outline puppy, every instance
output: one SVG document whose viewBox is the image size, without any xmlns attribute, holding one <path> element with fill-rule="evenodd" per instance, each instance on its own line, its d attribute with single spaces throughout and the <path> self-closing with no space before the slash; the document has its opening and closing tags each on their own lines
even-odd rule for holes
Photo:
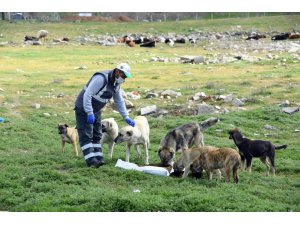
<svg viewBox="0 0 300 225">
<path fill-rule="evenodd" d="M 130 154 L 130 150 L 132 143 L 135 147 L 139 158 L 140 156 L 140 152 L 139 145 L 143 145 L 144 147 L 144 161 L 145 165 L 149 165 L 149 161 L 148 150 L 150 145 L 150 141 L 149 137 L 150 131 L 147 119 L 143 116 L 138 116 L 134 119 L 136 123 L 135 127 L 127 126 L 121 128 L 119 132 L 117 137 L 114 139 L 115 143 L 127 142 L 126 157 L 126 162 L 129 162 Z"/>
<path fill-rule="evenodd" d="M 200 171 L 204 169 L 208 173 L 209 177 L 209 180 L 213 180 L 212 179 L 213 170 L 225 168 L 226 177 L 226 181 L 230 183 L 230 171 L 234 172 L 233 173 L 234 181 L 237 184 L 239 180 L 238 175 L 238 168 L 241 162 L 241 159 L 239 153 L 235 150 L 231 148 L 219 148 L 214 150 L 206 151 L 202 154 L 199 156 L 198 160 L 194 161 L 194 166 L 193 164 L 194 169 L 198 169 Z"/>
<path fill-rule="evenodd" d="M 74 127 L 70 127 L 66 124 L 58 124 L 58 133 L 60 134 L 61 138 L 61 145 L 62 153 L 64 153 L 64 147 L 66 142 L 69 143 L 71 143 L 73 146 L 74 153 L 77 158 L 78 154 L 77 146 L 78 138 L 78 133 L 76 128 Z"/>
<path fill-rule="evenodd" d="M 202 169 L 200 168 L 199 170 L 199 163 L 198 163 L 200 155 L 208 151 L 213 151 L 217 149 L 216 147 L 210 146 L 202 146 L 204 147 L 197 148 L 193 148 L 188 151 L 189 153 L 189 162 L 184 162 L 185 158 L 183 157 L 180 158 L 173 164 L 174 176 L 180 176 L 184 169 L 183 178 L 188 176 L 189 171 L 191 170 L 193 176 L 197 178 L 201 178 L 202 173 Z M 219 179 L 221 179 L 221 173 L 219 169 L 217 169 L 216 172 L 218 175 Z M 190 165 L 186 171 L 185 166 L 185 165 Z"/>
<path fill-rule="evenodd" d="M 110 159 L 112 158 L 114 145 L 115 145 L 114 139 L 118 136 L 118 126 L 114 118 L 106 118 L 108 119 L 104 119 L 101 121 L 102 125 L 102 135 L 101 142 L 102 148 L 104 144 L 107 144 L 108 146 L 108 155 Z"/>
<path fill-rule="evenodd" d="M 233 139 L 234 143 L 235 143 L 239 150 L 239 152 L 243 161 L 245 161 L 248 171 L 251 172 L 252 162 L 252 158 L 255 157 L 259 157 L 262 162 L 266 165 L 266 176 L 269 176 L 270 166 L 272 169 L 273 174 L 275 177 L 275 150 L 278 149 L 284 149 L 288 146 L 287 145 L 275 146 L 270 142 L 269 141 L 259 140 L 251 140 L 242 136 L 240 129 L 236 128 L 235 129 L 231 129 L 229 132 L 229 139 Z"/>
<path fill-rule="evenodd" d="M 159 151 L 158 149 L 158 154 L 160 158 L 162 165 L 165 166 L 171 165 L 176 152 L 182 152 L 182 153 L 186 159 L 185 162 L 189 162 L 189 153 L 185 153 L 185 149 L 186 151 L 194 145 L 198 147 L 204 146 L 203 135 L 203 131 L 207 129 L 218 122 L 218 118 L 212 117 L 200 123 L 189 123 L 170 130 L 166 135 L 161 141 Z M 186 165 L 187 167 L 190 165 Z"/>
</svg>

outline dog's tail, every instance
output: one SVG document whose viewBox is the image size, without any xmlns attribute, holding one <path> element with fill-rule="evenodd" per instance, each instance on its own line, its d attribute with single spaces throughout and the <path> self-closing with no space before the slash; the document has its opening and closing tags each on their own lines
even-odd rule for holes
<svg viewBox="0 0 300 225">
<path fill-rule="evenodd" d="M 286 149 L 287 147 L 287 145 L 283 145 L 279 146 L 275 146 L 276 151 L 277 150 L 282 149 Z"/>
<path fill-rule="evenodd" d="M 200 123 L 199 124 L 201 131 L 203 131 L 217 123 L 219 120 L 218 118 L 212 117 Z"/>
</svg>

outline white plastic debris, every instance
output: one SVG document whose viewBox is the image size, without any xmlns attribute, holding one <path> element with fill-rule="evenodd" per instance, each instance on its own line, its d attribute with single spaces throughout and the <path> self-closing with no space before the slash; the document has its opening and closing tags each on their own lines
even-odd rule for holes
<svg viewBox="0 0 300 225">
<path fill-rule="evenodd" d="M 151 166 L 146 166 L 140 167 L 134 163 L 126 162 L 120 159 L 119 158 L 115 166 L 116 167 L 129 170 L 134 170 L 142 172 L 149 174 L 163 176 L 169 176 L 169 173 L 167 169 L 161 167 Z"/>
</svg>

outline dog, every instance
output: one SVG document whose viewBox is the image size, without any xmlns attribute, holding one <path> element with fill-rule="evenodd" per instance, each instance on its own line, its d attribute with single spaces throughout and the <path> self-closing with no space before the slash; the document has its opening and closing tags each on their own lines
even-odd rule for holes
<svg viewBox="0 0 300 225">
<path fill-rule="evenodd" d="M 300 39 L 300 34 L 294 33 L 296 34 L 291 34 L 289 35 L 289 39 Z"/>
<path fill-rule="evenodd" d="M 240 129 L 236 128 L 233 129 L 229 130 L 229 139 L 233 139 L 234 142 L 238 149 L 242 159 L 246 164 L 247 170 L 251 173 L 252 162 L 252 158 L 255 157 L 259 157 L 262 162 L 266 165 L 266 176 L 269 176 L 270 166 L 275 177 L 275 150 L 280 149 L 286 149 L 287 145 L 276 146 L 271 143 L 270 141 L 260 140 L 251 140 L 247 138 L 243 137 L 243 136 Z"/>
<path fill-rule="evenodd" d="M 78 156 L 77 144 L 78 142 L 78 133 L 76 128 L 74 127 L 70 127 L 66 124 L 58 124 L 58 133 L 60 134 L 61 138 L 61 148 L 63 155 L 64 153 L 64 147 L 66 142 L 69 143 L 71 143 L 73 146 L 74 153 L 77 158 Z"/>
<path fill-rule="evenodd" d="M 117 143 L 127 142 L 126 157 L 126 162 L 129 162 L 131 145 L 134 145 L 136 149 L 138 157 L 140 157 L 140 152 L 139 145 L 143 145 L 144 149 L 144 161 L 145 165 L 149 165 L 149 158 L 148 151 L 150 144 L 150 140 L 149 136 L 150 132 L 149 125 L 146 117 L 144 116 L 138 116 L 134 119 L 136 123 L 135 127 L 127 126 L 121 128 L 117 136 L 114 141 Z"/>
<path fill-rule="evenodd" d="M 225 169 L 226 177 L 226 182 L 230 182 L 230 171 L 234 172 L 233 173 L 234 182 L 237 184 L 239 180 L 238 173 L 238 169 L 240 165 L 241 161 L 241 157 L 237 151 L 231 148 L 229 148 L 223 147 L 225 148 L 220 148 L 209 150 L 204 151 L 198 158 L 198 159 L 194 161 L 192 166 L 194 171 L 201 173 L 203 169 L 204 170 L 206 171 L 209 177 L 209 180 L 213 180 L 212 179 L 213 170 L 226 168 Z"/>
<path fill-rule="evenodd" d="M 251 40 L 252 39 L 257 40 L 262 38 L 266 38 L 266 35 L 262 34 L 264 35 L 257 34 L 255 34 L 253 35 L 248 37 L 244 40 Z"/>
<path fill-rule="evenodd" d="M 208 151 L 213 151 L 217 149 L 216 147 L 210 146 L 205 146 L 198 148 L 194 148 L 190 149 L 189 154 L 190 154 L 189 159 L 191 161 L 187 162 L 184 162 L 184 158 L 182 157 L 177 160 L 173 165 L 173 169 L 174 171 L 172 175 L 175 176 L 180 176 L 186 172 L 186 175 L 184 176 L 187 176 L 189 172 L 190 169 L 192 173 L 192 176 L 197 178 L 201 178 L 202 174 L 202 170 L 198 169 L 199 165 L 199 163 L 198 163 L 200 155 Z M 219 179 L 221 179 L 221 173 L 219 169 L 217 169 L 216 172 L 218 175 Z M 185 170 L 184 169 L 184 165 L 188 165 L 186 164 L 191 165 L 187 168 L 189 168 L 187 171 Z M 183 169 L 184 171 L 183 173 L 182 174 Z"/>
<path fill-rule="evenodd" d="M 114 145 L 115 145 L 114 139 L 118 136 L 118 126 L 114 118 L 106 118 L 108 119 L 104 119 L 101 121 L 102 125 L 102 135 L 101 142 L 102 148 L 104 144 L 107 144 L 108 146 L 108 155 L 111 160 L 112 158 Z"/>
<path fill-rule="evenodd" d="M 215 124 L 219 121 L 218 118 L 212 117 L 200 123 L 195 123 L 197 122 L 185 124 L 173 129 L 171 129 L 161 141 L 160 146 L 158 150 L 158 154 L 160 158 L 162 165 L 165 166 L 171 165 L 172 162 L 175 155 L 175 152 L 179 152 L 185 149 L 191 148 L 194 145 L 198 147 L 204 146 L 203 135 L 203 131 Z M 185 162 L 189 161 L 187 153 L 185 157 L 186 158 Z"/>
<path fill-rule="evenodd" d="M 283 33 L 276 35 L 272 36 L 271 39 L 271 40 L 275 40 L 273 41 L 278 40 L 285 40 L 289 38 L 290 34 L 288 31 L 287 33 Z"/>
</svg>

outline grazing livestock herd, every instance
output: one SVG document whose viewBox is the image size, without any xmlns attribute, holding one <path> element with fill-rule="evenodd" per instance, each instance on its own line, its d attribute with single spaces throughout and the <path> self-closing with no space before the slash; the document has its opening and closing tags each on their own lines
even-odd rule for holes
<svg viewBox="0 0 300 225">
<path fill-rule="evenodd" d="M 195 47 L 199 41 L 201 41 L 203 38 L 201 34 L 194 34 L 175 36 L 166 36 L 162 35 L 153 37 L 154 36 L 147 37 L 142 35 L 134 34 L 129 35 L 125 35 L 119 38 L 115 37 L 111 38 L 115 41 L 111 42 L 115 44 L 117 43 L 121 44 L 123 43 L 130 47 L 135 47 L 137 46 L 151 48 L 156 47 L 156 43 L 164 43 L 172 47 L 177 44 L 179 45 L 189 43 Z M 300 39 L 300 34 L 295 31 L 292 32 L 281 33 L 273 34 L 260 34 L 256 32 L 248 33 L 247 32 L 235 34 L 233 35 L 239 35 L 241 38 L 241 40 L 258 40 L 270 36 L 272 41 L 277 41 L 291 39 Z M 40 41 L 43 40 L 43 41 L 47 40 L 49 32 L 46 30 L 41 30 L 37 32 L 37 35 L 25 35 L 24 40 L 25 42 L 29 41 L 33 41 L 33 44 L 37 43 L 41 44 Z M 70 38 L 63 37 L 65 38 L 54 38 L 52 42 L 69 42 Z M 216 34 L 216 38 L 220 39 L 224 37 L 224 35 Z"/>
<path fill-rule="evenodd" d="M 140 47 L 155 47 L 157 42 L 163 42 L 171 47 L 172 47 L 176 44 L 182 44 L 189 43 L 195 46 L 199 40 L 199 38 L 191 37 L 180 37 L 174 38 L 176 37 L 170 38 L 171 37 L 162 38 L 164 37 L 156 38 L 149 38 L 140 36 L 138 37 L 134 37 L 126 35 L 122 37 L 117 39 L 117 43 L 124 43 L 128 45 L 130 47 L 136 47 L 136 45 L 140 45 Z M 276 40 L 296 39 L 300 38 L 300 34 L 295 32 L 294 33 L 288 32 L 284 33 L 282 33 L 274 35 L 271 36 L 271 40 L 278 41 Z M 244 38 L 244 40 L 258 40 L 263 38 L 267 38 L 267 34 L 262 34 L 254 33 L 247 36 L 249 37 Z"/>
</svg>

